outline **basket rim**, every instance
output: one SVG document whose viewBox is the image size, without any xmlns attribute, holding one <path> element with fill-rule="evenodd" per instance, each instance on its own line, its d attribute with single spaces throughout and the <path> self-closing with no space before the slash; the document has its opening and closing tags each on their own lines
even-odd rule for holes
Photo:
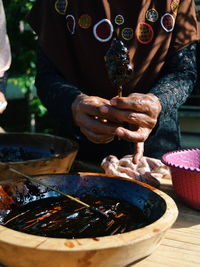
<svg viewBox="0 0 200 267">
<path fill-rule="evenodd" d="M 199 168 L 197 167 L 192 167 L 184 166 L 180 164 L 174 164 L 169 161 L 168 157 L 175 154 L 179 154 L 184 152 L 199 151 L 200 153 L 200 149 L 198 148 L 193 148 L 191 149 L 183 149 L 171 151 L 166 153 L 162 155 L 162 160 L 161 158 L 162 163 L 163 163 L 168 166 L 171 167 L 181 170 L 188 171 L 196 173 L 200 173 L 200 166 Z"/>
</svg>

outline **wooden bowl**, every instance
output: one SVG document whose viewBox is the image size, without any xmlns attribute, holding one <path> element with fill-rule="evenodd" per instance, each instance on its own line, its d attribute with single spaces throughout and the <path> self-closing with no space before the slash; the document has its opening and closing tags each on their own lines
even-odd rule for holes
<svg viewBox="0 0 200 267">
<path fill-rule="evenodd" d="M 7 267 L 33 267 L 58 266 L 81 267 L 85 266 L 100 267 L 115 267 L 126 266 L 144 258 L 152 253 L 158 247 L 166 232 L 176 220 L 178 212 L 177 208 L 173 200 L 165 193 L 140 182 L 127 180 L 129 179 L 100 174 L 90 173 L 79 173 L 77 174 L 59 174 L 36 176 L 36 178 L 52 186 L 54 186 L 68 194 L 79 197 L 88 194 L 103 196 L 111 196 L 120 199 L 124 199 L 137 206 L 145 213 L 149 214 L 151 223 L 144 227 L 126 233 L 95 238 L 83 238 L 75 239 L 53 238 L 44 237 L 27 234 L 12 230 L 4 226 L 0 225 L 0 262 Z M 58 195 L 55 192 L 46 190 L 46 188 L 39 186 L 33 197 L 31 193 L 30 183 L 28 183 L 23 179 L 0 186 L 1 200 L 0 218 L 2 220 L 6 212 L 13 203 L 24 203 L 30 198 L 38 199 Z"/>
<path fill-rule="evenodd" d="M 18 177 L 18 175 L 9 171 L 9 166 L 23 173 L 30 175 L 34 175 L 50 173 L 68 173 L 75 158 L 78 151 L 78 144 L 71 140 L 52 135 L 36 133 L 2 133 L 0 136 L 0 181 L 5 180 L 13 179 Z"/>
</svg>

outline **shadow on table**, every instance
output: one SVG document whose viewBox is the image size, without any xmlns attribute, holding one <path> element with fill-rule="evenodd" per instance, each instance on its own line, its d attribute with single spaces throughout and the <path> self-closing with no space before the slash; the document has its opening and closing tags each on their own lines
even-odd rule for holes
<svg viewBox="0 0 200 267">
<path fill-rule="evenodd" d="M 175 202 L 178 208 L 179 212 L 178 218 L 172 227 L 173 228 L 185 228 L 200 224 L 200 211 L 189 207 L 181 201 L 174 191 L 172 185 L 168 183 L 167 184 L 163 184 L 160 189 L 169 195 Z"/>
<path fill-rule="evenodd" d="M 70 173 L 84 172 L 88 172 L 103 173 L 103 171 L 100 166 L 94 164 L 89 162 L 85 162 L 77 160 L 75 160 L 71 168 Z"/>
</svg>

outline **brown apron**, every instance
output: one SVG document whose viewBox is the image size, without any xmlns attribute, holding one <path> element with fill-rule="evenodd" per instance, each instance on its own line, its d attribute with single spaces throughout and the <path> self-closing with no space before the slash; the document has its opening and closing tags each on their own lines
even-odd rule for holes
<svg viewBox="0 0 200 267">
<path fill-rule="evenodd" d="M 169 59 L 175 52 L 187 46 L 192 42 L 199 40 L 197 19 L 195 5 L 193 0 L 115 0 L 37 0 L 29 15 L 28 19 L 31 26 L 38 36 L 39 43 L 48 57 L 67 81 L 75 85 L 86 94 L 95 95 L 109 99 L 117 94 L 117 88 L 113 87 L 107 73 L 104 57 L 111 44 L 113 37 L 116 36 L 123 41 L 129 52 L 129 56 L 132 64 L 134 72 L 130 81 L 124 85 L 123 94 L 125 96 L 133 92 L 140 92 L 145 93 L 149 91 L 156 81 L 165 61 Z"/>
</svg>

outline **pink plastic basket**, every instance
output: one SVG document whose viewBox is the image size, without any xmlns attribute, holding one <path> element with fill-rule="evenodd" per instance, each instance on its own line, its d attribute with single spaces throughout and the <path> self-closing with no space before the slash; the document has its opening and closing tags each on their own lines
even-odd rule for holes
<svg viewBox="0 0 200 267">
<path fill-rule="evenodd" d="M 172 177 L 172 181 L 174 189 L 176 193 L 183 202 L 187 205 L 193 208 L 200 210 L 200 149 L 185 149 L 183 150 L 172 151 L 163 155 L 162 162 L 166 165 L 170 167 Z"/>
</svg>

